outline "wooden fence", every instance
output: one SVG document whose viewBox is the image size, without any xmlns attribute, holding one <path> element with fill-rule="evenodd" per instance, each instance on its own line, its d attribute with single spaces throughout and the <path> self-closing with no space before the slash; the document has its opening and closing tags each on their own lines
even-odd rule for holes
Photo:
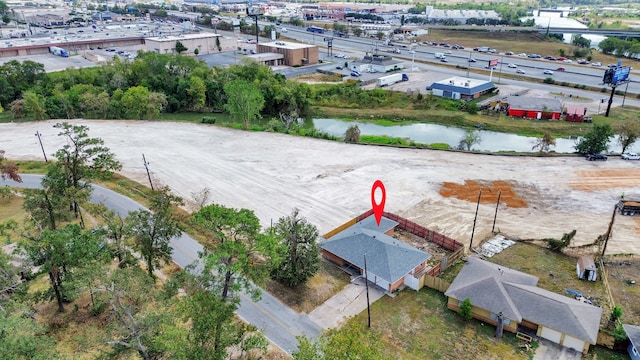
<svg viewBox="0 0 640 360">
<path fill-rule="evenodd" d="M 605 287 L 608 298 L 611 305 L 611 309 L 615 308 L 615 303 L 612 294 L 608 281 L 608 271 L 607 271 L 603 262 L 603 258 L 601 257 L 600 256 L 599 263 L 601 275 L 601 278 Z"/>
<path fill-rule="evenodd" d="M 420 282 L 420 287 L 425 286 L 436 290 L 442 293 L 443 293 L 447 290 L 450 285 L 449 283 L 436 276 L 432 276 L 425 274 L 421 277 Z"/>
</svg>

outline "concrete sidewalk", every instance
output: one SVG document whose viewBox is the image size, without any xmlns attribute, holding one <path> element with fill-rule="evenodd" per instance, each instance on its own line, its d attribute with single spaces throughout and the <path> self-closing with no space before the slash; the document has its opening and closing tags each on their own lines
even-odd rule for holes
<svg viewBox="0 0 640 360">
<path fill-rule="evenodd" d="M 326 301 L 309 314 L 310 319 L 324 329 L 334 328 L 339 326 L 346 319 L 367 309 L 367 300 L 365 282 L 364 277 L 358 277 L 344 288 L 342 291 Z M 385 295 L 383 290 L 375 285 L 369 283 L 369 302 L 373 303 Z"/>
</svg>

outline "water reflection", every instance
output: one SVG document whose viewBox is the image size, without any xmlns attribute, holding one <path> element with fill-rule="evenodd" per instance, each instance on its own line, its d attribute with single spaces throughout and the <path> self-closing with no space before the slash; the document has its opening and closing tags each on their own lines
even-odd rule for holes
<svg viewBox="0 0 640 360">
<path fill-rule="evenodd" d="M 445 143 L 454 148 L 458 146 L 465 133 L 464 129 L 434 124 L 418 124 L 387 126 L 382 126 L 371 123 L 343 121 L 334 119 L 319 118 L 313 120 L 314 127 L 319 130 L 342 138 L 350 125 L 357 124 L 362 135 L 373 135 L 403 138 L 426 144 Z M 503 151 L 526 152 L 533 152 L 532 147 L 537 142 L 537 138 L 491 131 L 481 130 L 481 142 L 471 147 L 475 150 L 494 152 Z M 557 138 L 555 147 L 550 149 L 558 153 L 571 153 L 575 152 L 576 139 Z M 610 143 L 609 151 L 619 153 L 621 149 L 616 137 Z M 629 150 L 637 152 L 637 145 Z"/>
</svg>

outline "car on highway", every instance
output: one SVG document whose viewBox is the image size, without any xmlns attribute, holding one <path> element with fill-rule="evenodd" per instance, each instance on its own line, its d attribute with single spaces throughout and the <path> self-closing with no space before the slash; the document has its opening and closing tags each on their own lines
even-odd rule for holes
<svg viewBox="0 0 640 360">
<path fill-rule="evenodd" d="M 510 51 L 507 52 L 506 51 L 504 55 L 509 56 L 510 56 L 514 55 L 514 53 Z"/>
<path fill-rule="evenodd" d="M 572 63 L 574 62 L 570 59 L 564 59 L 566 60 L 562 60 L 562 62 L 567 63 Z"/>
<path fill-rule="evenodd" d="M 592 161 L 605 161 L 607 160 L 607 156 L 603 154 L 599 153 L 595 153 L 597 154 L 588 154 L 586 157 L 587 160 Z"/>
<path fill-rule="evenodd" d="M 512 63 L 509 63 L 508 66 L 508 68 L 517 68 L 517 65 Z"/>
<path fill-rule="evenodd" d="M 517 55 L 520 57 L 527 57 L 527 54 L 525 53 L 521 53 Z"/>
<path fill-rule="evenodd" d="M 551 70 L 545 70 L 543 73 L 543 74 L 548 75 L 552 75 L 555 73 Z"/>
<path fill-rule="evenodd" d="M 525 74 L 525 71 L 521 69 L 517 69 L 516 72 L 518 74 Z"/>
<path fill-rule="evenodd" d="M 473 58 L 469 58 L 468 61 L 468 62 L 473 63 L 477 62 L 477 60 Z"/>
<path fill-rule="evenodd" d="M 449 61 L 447 59 L 443 57 L 443 58 L 440 59 L 441 62 L 445 62 L 445 63 Z"/>
<path fill-rule="evenodd" d="M 621 155 L 621 158 L 624 160 L 640 160 L 640 155 L 639 155 L 636 153 L 632 152 L 628 152 Z"/>
<path fill-rule="evenodd" d="M 529 58 L 533 58 L 537 59 L 541 58 L 541 56 L 537 54 L 530 54 L 526 56 Z"/>
<path fill-rule="evenodd" d="M 563 67 L 559 67 L 555 70 L 558 71 L 562 72 L 567 70 Z"/>
<path fill-rule="evenodd" d="M 595 62 L 590 65 L 597 67 L 603 66 L 602 65 L 602 63 L 600 62 Z"/>
<path fill-rule="evenodd" d="M 360 77 L 361 75 L 361 73 L 357 71 L 352 71 L 350 75 L 354 77 Z"/>
<path fill-rule="evenodd" d="M 446 53 L 445 54 L 449 55 L 453 53 L 449 50 L 448 50 L 444 52 Z"/>
<path fill-rule="evenodd" d="M 585 65 L 591 63 L 587 60 L 585 59 L 581 59 L 577 61 L 579 65 L 580 64 Z"/>
</svg>

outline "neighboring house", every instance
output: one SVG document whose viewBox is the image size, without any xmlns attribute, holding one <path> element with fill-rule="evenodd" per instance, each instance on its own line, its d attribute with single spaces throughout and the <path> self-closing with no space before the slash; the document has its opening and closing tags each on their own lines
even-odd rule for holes
<svg viewBox="0 0 640 360">
<path fill-rule="evenodd" d="M 541 119 L 559 120 L 562 112 L 562 104 L 558 99 L 552 98 L 541 98 L 521 96 L 509 96 L 508 101 L 508 115 L 511 117 L 515 117 L 542 120 Z"/>
<path fill-rule="evenodd" d="M 550 291 L 536 287 L 539 278 L 512 269 L 471 257 L 445 293 L 448 298 L 448 308 L 457 312 L 461 303 L 467 298 L 471 300 L 473 317 L 496 326 L 498 313 L 503 313 L 503 326 L 505 331 L 516 332 L 519 326 L 535 331 L 537 336 L 547 339 L 553 342 L 586 354 L 590 344 L 596 345 L 602 309 Z"/>
<path fill-rule="evenodd" d="M 640 360 L 640 326 L 631 325 L 627 324 L 622 324 L 623 327 L 630 341 L 630 345 L 627 349 L 628 353 L 632 360 Z"/>
<path fill-rule="evenodd" d="M 477 98 L 484 94 L 491 92 L 497 87 L 490 81 L 479 80 L 475 79 L 465 78 L 453 77 L 440 81 L 434 82 L 427 90 L 431 90 L 433 95 L 452 99 L 469 101 Z"/>
<path fill-rule="evenodd" d="M 342 231 L 321 243 L 322 253 L 325 258 L 339 265 L 350 269 L 364 276 L 364 259 L 366 254 L 368 280 L 388 292 L 392 292 L 405 285 L 417 291 L 419 284 L 418 277 L 420 272 L 424 270 L 431 255 L 415 248 L 397 239 L 391 237 L 398 223 L 385 217 L 381 218 L 380 227 L 376 224 L 374 215 L 372 215 Z"/>
</svg>

